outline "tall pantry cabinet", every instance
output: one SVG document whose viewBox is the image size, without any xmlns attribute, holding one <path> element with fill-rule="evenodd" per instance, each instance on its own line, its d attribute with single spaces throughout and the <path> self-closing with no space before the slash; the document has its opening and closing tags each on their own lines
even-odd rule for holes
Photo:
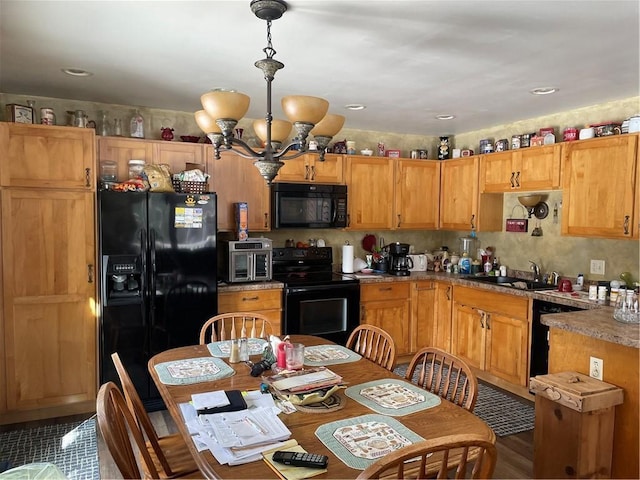
<svg viewBox="0 0 640 480">
<path fill-rule="evenodd" d="M 0 424 L 91 411 L 95 409 L 96 387 L 96 322 L 95 233 L 95 134 L 93 129 L 0 123 L 1 276 L 0 353 Z"/>
</svg>

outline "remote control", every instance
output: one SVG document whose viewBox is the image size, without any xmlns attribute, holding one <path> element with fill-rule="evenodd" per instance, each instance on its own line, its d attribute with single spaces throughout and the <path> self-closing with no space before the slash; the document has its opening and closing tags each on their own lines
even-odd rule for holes
<svg viewBox="0 0 640 480">
<path fill-rule="evenodd" d="M 325 455 L 297 452 L 276 451 L 273 455 L 273 460 L 277 462 L 289 465 L 312 468 L 327 468 L 328 457 Z"/>
</svg>

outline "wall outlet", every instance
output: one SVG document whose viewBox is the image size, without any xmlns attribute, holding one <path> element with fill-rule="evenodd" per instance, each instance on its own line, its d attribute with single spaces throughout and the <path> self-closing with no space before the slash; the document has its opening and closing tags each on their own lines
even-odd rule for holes
<svg viewBox="0 0 640 480">
<path fill-rule="evenodd" d="M 593 378 L 603 381 L 603 360 L 599 358 L 595 357 L 590 357 L 589 375 Z"/>
<path fill-rule="evenodd" d="M 591 260 L 590 263 L 590 274 L 604 275 L 605 273 L 605 261 L 603 260 Z"/>
</svg>

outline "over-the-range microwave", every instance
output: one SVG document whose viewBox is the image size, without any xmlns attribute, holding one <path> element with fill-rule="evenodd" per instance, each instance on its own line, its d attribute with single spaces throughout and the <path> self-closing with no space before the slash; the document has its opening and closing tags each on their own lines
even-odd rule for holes
<svg viewBox="0 0 640 480">
<path fill-rule="evenodd" d="M 298 228 L 342 228 L 347 226 L 347 187 L 343 185 L 313 184 L 275 183 L 271 187 L 271 216 L 273 229 Z"/>
</svg>

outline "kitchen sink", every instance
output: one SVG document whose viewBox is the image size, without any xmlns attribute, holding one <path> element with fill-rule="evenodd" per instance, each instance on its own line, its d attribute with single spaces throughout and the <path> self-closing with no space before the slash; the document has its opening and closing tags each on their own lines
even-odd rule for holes
<svg viewBox="0 0 640 480">
<path fill-rule="evenodd" d="M 523 290 L 547 290 L 556 289 L 557 287 L 546 283 L 522 279 L 514 277 L 504 276 L 471 276 L 466 279 L 473 281 L 492 284 L 500 286 Z"/>
</svg>

